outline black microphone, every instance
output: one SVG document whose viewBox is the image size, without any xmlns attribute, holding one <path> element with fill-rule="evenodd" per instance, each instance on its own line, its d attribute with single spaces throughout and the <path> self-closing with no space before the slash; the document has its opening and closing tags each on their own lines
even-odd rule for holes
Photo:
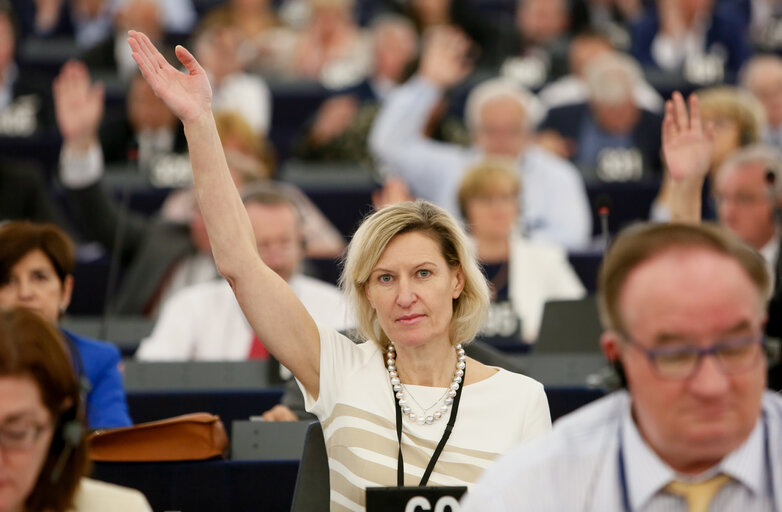
<svg viewBox="0 0 782 512">
<path fill-rule="evenodd" d="M 599 218 L 601 229 L 601 236 L 604 253 L 608 250 L 610 238 L 608 221 L 612 206 L 612 200 L 608 194 L 603 193 L 598 196 L 595 203 L 597 213 Z"/>
<path fill-rule="evenodd" d="M 125 238 L 125 234 L 129 216 L 130 188 L 130 184 L 124 184 L 120 191 L 121 195 L 117 210 L 116 228 L 113 246 L 111 251 L 109 268 L 104 298 L 104 305 L 98 337 L 100 339 L 108 339 L 108 334 L 109 318 L 112 313 L 114 302 L 114 298 L 113 294 L 115 290 L 119 276 L 122 252 Z"/>
</svg>

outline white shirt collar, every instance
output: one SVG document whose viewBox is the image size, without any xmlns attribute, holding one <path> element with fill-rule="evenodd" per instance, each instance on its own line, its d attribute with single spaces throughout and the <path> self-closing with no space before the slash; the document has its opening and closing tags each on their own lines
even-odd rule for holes
<svg viewBox="0 0 782 512">
<path fill-rule="evenodd" d="M 622 422 L 622 441 L 626 483 L 632 510 L 640 510 L 666 485 L 678 475 L 660 458 L 643 439 L 631 415 L 631 407 L 628 407 L 623 415 Z M 757 421 L 755 427 L 749 437 L 740 447 L 726 456 L 717 466 L 706 471 L 692 480 L 699 481 L 719 473 L 725 473 L 748 488 L 756 495 L 766 492 L 764 474 L 765 463 L 762 421 Z"/>
<path fill-rule="evenodd" d="M 780 237 L 779 231 L 777 230 L 769 241 L 758 251 L 763 258 L 769 271 L 773 284 L 775 276 L 775 272 L 777 261 L 779 255 Z"/>
</svg>

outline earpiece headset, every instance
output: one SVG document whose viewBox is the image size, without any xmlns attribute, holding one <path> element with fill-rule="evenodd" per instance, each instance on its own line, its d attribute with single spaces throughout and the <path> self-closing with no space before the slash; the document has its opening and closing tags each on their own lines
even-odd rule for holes
<svg viewBox="0 0 782 512">
<path fill-rule="evenodd" d="M 86 413 L 87 396 L 92 386 L 87 378 L 83 360 L 74 341 L 66 333 L 64 337 L 74 364 L 74 369 L 79 381 L 79 400 L 76 406 L 63 413 L 60 422 L 59 432 L 62 440 L 63 446 L 52 471 L 50 479 L 52 484 L 56 484 L 61 476 L 67 462 L 73 452 L 82 442 L 87 422 Z M 73 417 L 68 417 L 73 410 Z"/>
<path fill-rule="evenodd" d="M 79 399 L 75 411 L 74 417 L 67 419 L 66 415 L 75 408 L 72 408 L 62 415 L 61 421 L 60 432 L 63 444 L 63 448 L 58 457 L 51 474 L 50 480 L 52 484 L 56 484 L 61 476 L 67 462 L 73 452 L 82 442 L 84 434 L 86 422 L 86 405 L 87 395 L 91 386 L 86 376 L 81 375 L 79 379 Z"/>
</svg>

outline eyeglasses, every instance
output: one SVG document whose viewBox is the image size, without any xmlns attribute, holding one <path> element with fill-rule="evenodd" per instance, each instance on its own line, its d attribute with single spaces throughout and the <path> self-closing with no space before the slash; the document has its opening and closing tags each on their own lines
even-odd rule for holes
<svg viewBox="0 0 782 512">
<path fill-rule="evenodd" d="M 31 424 L 26 425 L 0 427 L 0 447 L 6 451 L 26 451 L 32 449 L 42 433 L 48 429 L 51 425 Z"/>
<path fill-rule="evenodd" d="M 687 379 L 696 373 L 704 356 L 711 355 L 715 357 L 722 372 L 726 374 L 737 374 L 748 370 L 756 364 L 765 343 L 763 334 L 720 341 L 709 348 L 702 348 L 692 345 L 679 345 L 648 349 L 628 336 L 623 336 L 627 344 L 645 355 L 657 375 L 663 379 L 680 380 Z"/>
</svg>

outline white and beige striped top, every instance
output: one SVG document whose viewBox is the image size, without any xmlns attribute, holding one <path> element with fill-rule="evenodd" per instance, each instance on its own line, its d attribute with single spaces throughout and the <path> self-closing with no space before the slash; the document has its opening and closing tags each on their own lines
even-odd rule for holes
<svg viewBox="0 0 782 512">
<path fill-rule="evenodd" d="M 396 486 L 397 451 L 398 447 L 395 426 L 395 403 L 381 350 L 374 342 L 357 345 L 329 328 L 321 328 L 320 394 L 316 402 L 305 391 L 306 409 L 317 415 L 323 426 L 330 469 L 331 511 L 364 511 L 366 486 Z M 519 442 L 535 437 L 549 430 L 551 426 L 547 399 L 541 384 L 527 377 L 501 370 L 490 378 L 464 387 L 454 429 L 431 475 L 429 485 L 471 485 L 494 459 Z M 406 485 L 417 485 L 444 430 L 446 422 L 441 420 L 433 425 L 416 425 L 404 418 L 402 439 Z M 425 408 L 436 401 L 446 389 L 408 385 L 408 390 Z"/>
</svg>

